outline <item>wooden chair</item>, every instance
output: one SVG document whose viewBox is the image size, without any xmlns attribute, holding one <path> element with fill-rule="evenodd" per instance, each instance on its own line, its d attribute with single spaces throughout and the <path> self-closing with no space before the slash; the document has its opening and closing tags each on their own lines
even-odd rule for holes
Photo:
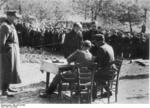
<svg viewBox="0 0 150 108">
<path fill-rule="evenodd" d="M 88 97 L 86 98 L 89 104 L 90 103 L 91 103 L 93 99 L 91 98 L 93 98 L 92 93 L 93 95 L 93 88 L 94 80 L 94 76 L 96 69 L 97 64 L 91 64 L 91 66 L 89 67 L 77 66 L 76 69 L 78 70 L 76 70 L 78 73 L 78 79 L 75 92 L 78 94 L 78 103 L 81 103 L 82 101 L 82 95 L 84 94 Z M 73 90 L 72 92 L 74 92 Z"/>
<path fill-rule="evenodd" d="M 63 98 L 62 95 L 62 91 L 64 91 L 69 90 L 70 92 L 70 98 L 71 96 L 70 102 L 72 102 L 73 96 L 73 94 L 79 94 L 77 95 L 78 97 L 78 103 L 81 103 L 81 95 L 84 94 L 82 93 L 87 94 L 88 99 L 88 103 L 89 101 L 91 104 L 92 98 L 93 85 L 94 81 L 94 75 L 96 68 L 97 64 L 93 63 L 90 63 L 92 64 L 88 67 L 85 67 L 81 66 L 78 64 L 75 65 L 74 68 L 71 68 L 73 69 L 68 71 L 72 71 L 76 73 L 77 73 L 77 77 L 75 78 L 67 77 L 63 77 L 63 75 L 62 73 L 65 72 L 63 71 L 59 73 L 62 74 L 61 76 L 62 76 L 61 80 L 58 86 L 58 95 L 61 99 Z M 66 86 L 64 90 L 63 87 L 63 86 Z"/>
<path fill-rule="evenodd" d="M 113 93 L 111 94 L 115 94 L 115 102 L 117 102 L 118 87 L 119 81 L 119 76 L 121 68 L 121 67 L 123 60 L 122 59 L 118 59 L 114 61 L 111 63 L 116 65 L 116 69 L 110 70 L 114 72 L 114 74 L 111 80 L 106 80 L 105 83 L 106 81 L 106 85 L 100 85 L 101 95 L 103 92 L 103 88 L 106 86 L 108 86 L 110 91 Z M 110 96 L 108 95 L 107 99 L 108 97 L 108 103 L 110 103 Z M 97 83 L 96 87 L 97 86 L 96 88 L 98 88 L 99 85 Z"/>
<path fill-rule="evenodd" d="M 117 68 L 117 70 L 115 70 L 115 72 L 113 80 L 111 80 L 109 81 L 110 85 L 110 90 L 114 92 L 115 92 L 115 102 L 117 102 L 118 89 L 119 81 L 119 77 L 122 64 L 123 60 L 121 59 L 122 60 L 117 60 L 116 59 L 115 64 Z M 110 98 L 108 96 L 108 104 L 110 102 Z"/>
<path fill-rule="evenodd" d="M 72 91 L 71 93 L 72 89 L 71 91 L 72 87 L 72 83 L 76 82 L 77 80 L 73 77 L 65 77 L 63 76 L 64 72 L 73 71 L 74 71 L 74 67 L 70 67 L 68 68 L 64 68 L 59 70 L 60 72 L 59 73 L 61 76 L 60 83 L 59 81 L 58 88 L 58 98 L 59 96 L 62 100 L 63 98 L 62 91 L 64 91 L 69 90 L 72 96 Z"/>
</svg>

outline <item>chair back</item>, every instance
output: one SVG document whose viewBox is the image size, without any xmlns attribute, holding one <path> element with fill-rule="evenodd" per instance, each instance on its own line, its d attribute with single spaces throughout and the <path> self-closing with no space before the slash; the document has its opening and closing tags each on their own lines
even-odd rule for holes
<svg viewBox="0 0 150 108">
<path fill-rule="evenodd" d="M 97 64 L 95 63 L 91 63 L 88 67 L 84 66 L 77 65 L 78 81 L 79 84 L 89 83 L 89 82 L 93 83 L 94 79 L 94 75 L 95 73 Z"/>
<path fill-rule="evenodd" d="M 118 59 L 114 61 L 114 63 L 116 67 L 116 69 L 114 69 L 114 76 L 113 80 L 119 81 L 117 80 L 119 80 L 119 76 L 122 64 L 123 60 L 122 59 Z"/>
<path fill-rule="evenodd" d="M 93 72 L 92 71 L 87 68 L 89 67 L 79 67 L 78 70 L 78 78 L 79 84 L 86 83 L 87 83 L 91 81 L 92 81 L 92 76 Z"/>
<path fill-rule="evenodd" d="M 123 59 L 118 59 L 114 61 L 114 63 L 116 67 L 115 71 L 114 69 L 114 74 L 113 79 L 109 81 L 110 87 L 109 85 L 110 90 L 115 92 L 115 101 L 117 102 L 118 86 L 119 82 L 119 76 L 121 68 L 122 65 Z M 108 97 L 108 99 L 109 99 L 109 98 Z M 108 102 L 109 104 L 109 101 Z"/>
</svg>

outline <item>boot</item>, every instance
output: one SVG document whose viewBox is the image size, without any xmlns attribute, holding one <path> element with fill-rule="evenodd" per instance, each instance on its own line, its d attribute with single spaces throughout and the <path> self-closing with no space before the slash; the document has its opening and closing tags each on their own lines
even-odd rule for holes
<svg viewBox="0 0 150 108">
<path fill-rule="evenodd" d="M 14 97 L 14 95 L 9 93 L 10 92 L 2 90 L 2 96 L 13 97 Z"/>
</svg>

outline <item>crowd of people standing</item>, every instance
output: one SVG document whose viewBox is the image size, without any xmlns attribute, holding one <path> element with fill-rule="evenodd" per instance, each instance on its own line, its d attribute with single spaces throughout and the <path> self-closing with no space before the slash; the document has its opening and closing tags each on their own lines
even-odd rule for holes
<svg viewBox="0 0 150 108">
<path fill-rule="evenodd" d="M 92 22 L 90 28 L 86 29 L 83 28 L 82 31 L 82 36 L 83 40 L 89 40 L 93 42 L 94 44 L 92 37 L 93 39 L 94 35 L 99 33 L 104 35 L 106 39 L 106 42 L 111 45 L 114 49 L 115 53 L 115 57 L 121 57 L 119 56 L 126 58 L 148 58 L 149 54 L 149 34 L 147 34 L 142 32 L 136 33 L 138 32 L 129 33 L 131 32 L 125 32 L 120 30 L 112 29 L 110 30 L 104 29 L 101 27 L 97 27 L 96 23 L 94 22 Z M 64 52 L 63 50 L 67 50 L 65 44 L 64 45 L 65 37 L 66 35 L 70 33 L 72 28 L 61 28 L 53 27 L 41 29 L 32 27 L 30 24 L 22 23 L 18 23 L 16 26 L 16 28 L 18 32 L 19 42 L 20 42 L 20 46 L 23 46 L 37 48 L 47 48 L 51 50 L 51 51 Z M 77 41 L 77 40 L 73 41 L 72 41 L 66 45 L 70 46 L 74 45 Z M 91 50 L 91 51 L 95 56 L 95 52 L 96 48 L 94 46 Z"/>
</svg>

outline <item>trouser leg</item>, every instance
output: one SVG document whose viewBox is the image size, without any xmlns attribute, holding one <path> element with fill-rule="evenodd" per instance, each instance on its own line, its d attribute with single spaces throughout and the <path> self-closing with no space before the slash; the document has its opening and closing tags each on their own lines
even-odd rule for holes
<svg viewBox="0 0 150 108">
<path fill-rule="evenodd" d="M 104 85 L 104 90 L 105 88 L 106 92 L 111 92 L 109 86 L 109 84 L 106 84 L 106 80 L 107 82 L 110 78 L 111 80 L 111 76 L 105 75 L 101 73 L 97 73 L 96 75 L 95 73 L 95 81 L 102 85 L 103 87 Z"/>
<path fill-rule="evenodd" d="M 93 97 L 91 98 L 95 99 L 97 96 L 97 89 L 96 85 L 93 85 L 93 91 L 92 95 Z"/>
<path fill-rule="evenodd" d="M 7 83 L 2 83 L 2 91 L 7 91 L 8 87 L 9 89 L 9 84 Z"/>
<path fill-rule="evenodd" d="M 57 86 L 60 81 L 60 77 L 61 77 L 59 74 L 55 76 L 52 82 L 46 91 L 48 93 L 52 93 L 56 90 Z"/>
<path fill-rule="evenodd" d="M 106 91 L 107 92 L 111 93 L 109 92 L 111 92 L 109 88 L 109 85 L 105 85 L 107 86 L 104 86 L 104 88 Z"/>
</svg>

